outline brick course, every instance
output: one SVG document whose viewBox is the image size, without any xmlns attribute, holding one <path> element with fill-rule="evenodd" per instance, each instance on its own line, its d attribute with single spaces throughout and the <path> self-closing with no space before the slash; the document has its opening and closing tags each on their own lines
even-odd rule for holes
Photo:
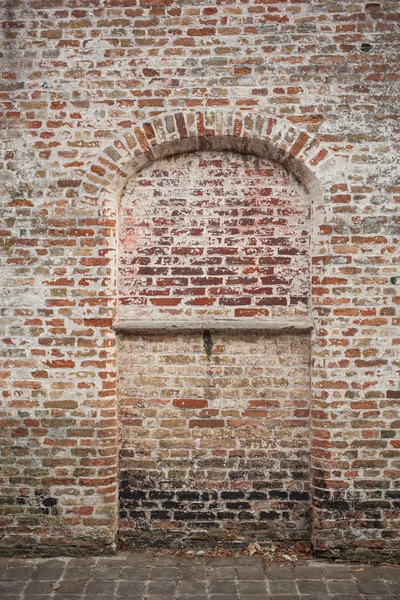
<svg viewBox="0 0 400 600">
<path fill-rule="evenodd" d="M 2 200 L 2 348 L 0 373 L 2 394 L 1 480 L 3 552 L 75 552 L 113 548 L 117 529 L 117 338 L 112 327 L 117 316 L 117 239 L 118 203 L 125 186 L 167 160 L 197 161 L 203 152 L 210 158 L 221 152 L 252 155 L 251 163 L 273 164 L 290 175 L 311 199 L 310 246 L 312 292 L 309 306 L 315 327 L 311 337 L 311 403 L 312 539 L 316 553 L 371 558 L 395 556 L 398 551 L 399 424 L 397 406 L 399 382 L 398 202 L 396 116 L 398 112 L 396 25 L 399 15 L 397 2 L 246 2 L 239 0 L 187 3 L 163 0 L 9 0 L 1 6 L 2 76 L 0 87 L 1 117 L 5 126 L 0 147 L 0 177 Z M 262 319 L 276 319 L 275 311 L 257 316 Z M 172 154 L 187 152 L 184 159 L 168 159 Z M 197 412 L 192 421 L 204 421 Z"/>
</svg>

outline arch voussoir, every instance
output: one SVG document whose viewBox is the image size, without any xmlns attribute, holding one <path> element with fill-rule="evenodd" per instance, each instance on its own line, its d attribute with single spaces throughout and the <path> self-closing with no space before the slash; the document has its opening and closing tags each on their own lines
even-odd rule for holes
<svg viewBox="0 0 400 600">
<path fill-rule="evenodd" d="M 270 158 L 283 163 L 289 159 L 293 159 L 314 173 L 318 180 L 322 165 L 332 158 L 333 153 L 315 134 L 299 129 L 287 120 L 253 111 L 244 111 L 206 108 L 201 110 L 197 109 L 162 113 L 134 126 L 131 130 L 124 133 L 113 144 L 106 147 L 89 170 L 83 183 L 85 194 L 84 202 L 92 205 L 102 201 L 100 196 L 106 192 L 121 190 L 128 179 L 150 162 L 169 154 L 207 149 L 212 147 L 213 140 L 224 140 L 218 144 L 220 148 L 229 149 L 229 139 L 237 141 L 231 147 L 240 151 L 250 151 L 258 144 L 257 148 L 270 146 Z M 238 144 L 239 139 L 243 140 L 243 145 Z M 266 157 L 269 151 L 265 150 Z"/>
</svg>

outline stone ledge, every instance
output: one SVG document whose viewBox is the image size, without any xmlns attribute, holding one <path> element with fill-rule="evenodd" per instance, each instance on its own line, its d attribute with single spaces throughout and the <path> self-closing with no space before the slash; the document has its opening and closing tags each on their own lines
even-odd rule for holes
<svg viewBox="0 0 400 600">
<path fill-rule="evenodd" d="M 117 320 L 112 327 L 117 332 L 148 333 L 205 331 L 206 330 L 215 331 L 232 331 L 236 332 L 247 331 L 255 331 L 264 332 L 272 334 L 289 333 L 304 333 L 311 332 L 313 328 L 312 321 L 307 319 L 299 320 L 271 321 L 251 320 L 232 319 L 228 320 L 201 320 L 197 321 L 181 320 L 166 320 L 150 321 L 128 320 Z"/>
</svg>

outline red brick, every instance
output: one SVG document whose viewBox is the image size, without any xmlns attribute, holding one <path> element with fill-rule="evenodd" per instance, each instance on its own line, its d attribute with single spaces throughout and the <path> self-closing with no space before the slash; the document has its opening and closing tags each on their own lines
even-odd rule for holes
<svg viewBox="0 0 400 600">
<path fill-rule="evenodd" d="M 157 491 L 171 491 L 185 515 L 194 503 L 213 504 L 221 515 L 228 501 L 222 492 L 244 493 L 252 519 L 234 509 L 234 519 L 216 519 L 206 531 L 200 516 L 187 521 L 170 512 L 166 521 L 121 518 L 120 537 L 133 545 L 201 537 L 214 546 L 216 531 L 220 540 L 311 539 L 316 553 L 365 560 L 395 560 L 399 555 L 395 467 L 400 443 L 391 434 L 399 425 L 393 411 L 400 387 L 395 350 L 400 346 L 397 285 L 399 185 L 395 182 L 396 142 L 396 47 L 393 29 L 399 15 L 379 2 L 359 3 L 358 12 L 346 15 L 339 3 L 273 2 L 210 1 L 206 6 L 187 6 L 174 0 L 106 0 L 104 7 L 74 2 L 67 8 L 58 0 L 32 0 L 29 18 L 22 18 L 27 2 L 10 11 L 4 2 L 1 93 L 8 145 L 0 156 L 0 177 L 4 224 L 0 233 L 5 258 L 2 279 L 2 421 L 8 429 L 2 439 L 3 481 L 1 502 L 13 517 L 1 523 L 4 552 L 101 552 L 114 544 L 116 529 L 117 451 L 121 453 L 120 481 L 153 482 Z M 111 326 L 122 317 L 146 321 L 184 319 L 199 326 L 202 320 L 282 321 L 307 318 L 313 314 L 313 337 L 252 332 L 206 331 L 116 335 Z M 57 515 L 42 512 L 42 491 L 49 486 L 58 497 Z M 288 495 L 313 490 L 311 500 L 273 500 L 274 480 Z M 14 58 L 25 53 L 28 39 L 36 60 L 21 77 Z M 27 509 L 41 512 L 40 530 L 26 524 Z M 274 524 L 260 518 L 260 505 L 280 513 Z M 312 22 L 314 38 L 329 40 L 316 45 L 299 30 Z M 78 51 L 89 52 L 91 64 L 71 60 Z M 362 42 L 373 25 L 375 35 L 369 53 Z M 165 536 L 164 523 L 182 532 L 182 538 Z M 148 501 L 161 508 L 163 500 L 148 495 L 143 508 L 148 516 Z M 177 498 L 177 492 L 199 493 L 196 499 Z M 274 25 L 272 33 L 259 33 L 267 23 Z M 92 43 L 94 38 L 106 39 L 106 48 Z M 127 411 L 116 422 L 117 405 Z M 266 494 L 259 500 L 251 500 L 251 493 Z M 22 492 L 27 503 L 14 504 Z M 311 429 L 306 415 L 313 408 Z M 197 419 L 205 426 L 189 427 Z"/>
</svg>

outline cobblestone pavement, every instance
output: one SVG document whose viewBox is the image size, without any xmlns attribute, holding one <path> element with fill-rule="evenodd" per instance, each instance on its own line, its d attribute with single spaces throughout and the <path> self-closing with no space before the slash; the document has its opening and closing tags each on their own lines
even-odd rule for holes
<svg viewBox="0 0 400 600">
<path fill-rule="evenodd" d="M 391 600 L 400 600 L 400 566 L 380 566 L 327 562 L 314 560 L 269 564 L 263 566 L 260 556 L 250 557 L 240 554 L 230 558 L 209 558 L 205 557 L 183 558 L 164 553 L 144 553 L 128 552 L 112 557 L 29 559 L 0 559 L 1 576 L 0 585 L 0 600 L 176 600 Z"/>
</svg>

